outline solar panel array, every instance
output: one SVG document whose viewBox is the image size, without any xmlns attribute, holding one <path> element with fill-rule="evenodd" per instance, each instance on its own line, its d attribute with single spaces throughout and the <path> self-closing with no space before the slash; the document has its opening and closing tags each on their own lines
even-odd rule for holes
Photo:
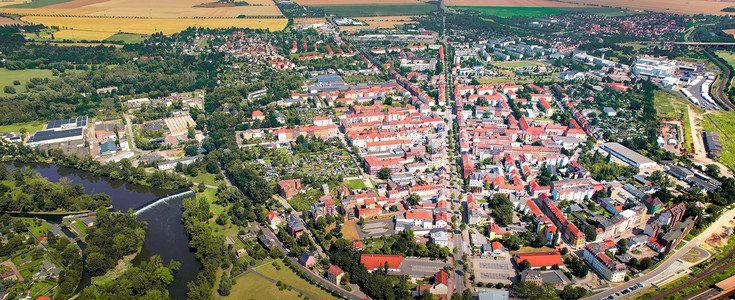
<svg viewBox="0 0 735 300">
<path fill-rule="evenodd" d="M 62 126 L 75 124 L 75 126 L 80 127 L 87 126 L 88 117 L 86 116 L 82 116 L 80 117 L 75 118 L 60 120 L 53 120 L 48 123 L 47 128 L 48 129 L 61 128 Z"/>
<path fill-rule="evenodd" d="M 70 129 L 64 130 L 49 130 L 39 131 L 34 135 L 30 137 L 28 143 L 47 141 L 49 140 L 65 138 L 76 136 L 79 136 L 83 134 L 83 130 L 82 126 L 77 128 Z"/>
</svg>

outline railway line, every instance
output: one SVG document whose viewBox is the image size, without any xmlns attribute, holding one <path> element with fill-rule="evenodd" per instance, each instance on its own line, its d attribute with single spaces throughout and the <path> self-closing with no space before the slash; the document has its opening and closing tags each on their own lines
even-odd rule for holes
<svg viewBox="0 0 735 300">
<path fill-rule="evenodd" d="M 659 300 L 675 294 L 682 290 L 707 278 L 716 273 L 721 272 L 735 265 L 735 261 L 722 265 L 735 255 L 735 248 L 733 248 L 707 268 L 683 283 L 677 286 L 667 290 L 649 299 L 652 300 Z M 693 293 L 693 298 L 707 292 L 708 287 Z M 692 298 L 684 298 L 687 299 L 694 299 Z"/>
</svg>

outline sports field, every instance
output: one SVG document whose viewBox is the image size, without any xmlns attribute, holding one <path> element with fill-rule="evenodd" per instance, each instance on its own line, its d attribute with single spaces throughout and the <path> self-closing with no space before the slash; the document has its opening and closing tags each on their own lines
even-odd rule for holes
<svg viewBox="0 0 735 300">
<path fill-rule="evenodd" d="M 43 24 L 49 26 L 56 26 L 62 29 L 69 29 L 98 32 L 101 39 L 103 39 L 120 32 L 140 34 L 152 34 L 158 32 L 169 34 L 175 33 L 190 27 L 221 28 L 239 27 L 259 29 L 282 30 L 288 23 L 287 19 L 283 18 L 264 19 L 250 18 L 228 19 L 143 19 L 121 18 L 101 18 L 67 17 L 27 16 L 21 20 L 36 24 Z M 102 33 L 110 33 L 103 37 Z"/>
<path fill-rule="evenodd" d="M 330 14 L 334 14 L 343 17 L 368 17 L 391 16 L 420 15 L 427 14 L 433 11 L 437 10 L 437 5 L 415 2 L 413 3 L 408 3 L 354 4 L 340 4 L 318 5 L 308 5 L 311 7 L 321 9 Z"/>
</svg>

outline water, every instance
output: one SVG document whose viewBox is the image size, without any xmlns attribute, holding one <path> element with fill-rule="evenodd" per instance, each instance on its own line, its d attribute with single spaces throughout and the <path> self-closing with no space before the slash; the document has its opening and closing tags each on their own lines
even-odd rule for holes
<svg viewBox="0 0 735 300">
<path fill-rule="evenodd" d="M 181 218 L 183 210 L 182 199 L 195 196 L 193 192 L 177 193 L 173 196 L 167 197 L 177 191 L 167 190 L 138 185 L 95 175 L 79 170 L 42 163 L 36 163 L 4 162 L 5 166 L 11 169 L 17 167 L 23 167 L 34 170 L 52 182 L 59 182 L 60 178 L 65 177 L 71 180 L 71 184 L 82 184 L 87 194 L 105 193 L 111 196 L 113 210 L 123 212 L 132 209 L 137 210 L 136 215 L 140 221 L 144 221 L 148 223 L 146 239 L 141 252 L 134 260 L 135 264 L 146 261 L 153 255 L 160 255 L 164 263 L 168 263 L 172 259 L 180 262 L 181 266 L 172 285 L 169 289 L 170 296 L 175 299 L 186 299 L 187 288 L 186 283 L 195 280 L 200 268 L 193 253 L 188 248 L 188 238 Z M 52 222 L 60 223 L 61 215 L 42 215 L 38 216 Z M 81 283 L 83 288 L 91 283 L 89 277 L 86 273 Z"/>
</svg>

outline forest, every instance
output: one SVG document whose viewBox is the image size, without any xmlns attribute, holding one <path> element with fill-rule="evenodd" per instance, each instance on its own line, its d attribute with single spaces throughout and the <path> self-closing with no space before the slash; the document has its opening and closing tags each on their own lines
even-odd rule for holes
<svg viewBox="0 0 735 300">
<path fill-rule="evenodd" d="M 125 213 L 121 213 L 117 212 L 111 213 L 105 208 L 101 208 L 96 211 L 95 226 L 86 229 L 87 236 L 85 240 L 87 246 L 85 250 L 87 268 L 91 276 L 100 276 L 116 266 L 119 260 L 125 256 L 137 253 L 142 245 L 146 235 L 146 223 L 137 220 L 135 215 L 132 211 Z"/>
</svg>

